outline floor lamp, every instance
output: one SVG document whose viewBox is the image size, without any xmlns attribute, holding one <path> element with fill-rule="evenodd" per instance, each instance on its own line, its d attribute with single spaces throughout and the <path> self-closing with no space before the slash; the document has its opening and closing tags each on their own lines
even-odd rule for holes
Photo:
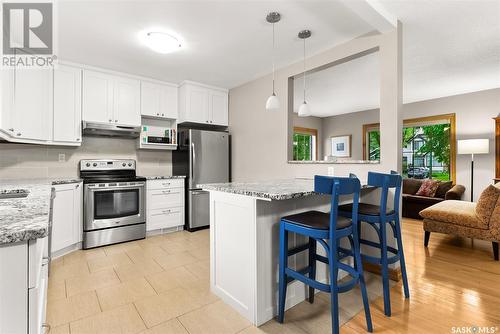
<svg viewBox="0 0 500 334">
<path fill-rule="evenodd" d="M 471 203 L 473 200 L 473 192 L 474 170 L 474 154 L 489 154 L 489 139 L 467 139 L 465 140 L 458 140 L 457 151 L 458 154 L 470 154 L 471 156 Z"/>
</svg>

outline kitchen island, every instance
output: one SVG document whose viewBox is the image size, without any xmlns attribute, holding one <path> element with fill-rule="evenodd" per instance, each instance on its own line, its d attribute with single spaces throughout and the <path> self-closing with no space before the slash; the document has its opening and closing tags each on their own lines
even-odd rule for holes
<svg viewBox="0 0 500 334">
<path fill-rule="evenodd" d="M 279 233 L 280 217 L 309 210 L 317 210 L 326 212 L 330 210 L 330 196 L 315 194 L 313 179 L 289 179 L 251 183 L 229 183 L 200 185 L 200 188 L 210 192 L 210 278 L 211 290 L 225 302 L 230 305 L 256 326 L 261 325 L 273 318 L 277 313 Z M 303 283 L 296 281 L 288 286 L 286 305 L 287 309 L 303 301 L 307 295 L 307 288 Z M 307 252 L 289 257 L 289 265 L 297 269 L 307 267 Z M 317 280 L 327 283 L 327 267 L 318 261 L 317 268 Z M 373 189 L 364 186 L 360 197 L 366 202 L 374 202 Z M 302 244 L 307 241 L 304 237 L 291 234 L 289 238 L 289 247 Z M 325 255 L 322 247 L 318 245 L 318 254 Z M 339 279 L 343 277 L 342 270 L 339 274 Z"/>
</svg>

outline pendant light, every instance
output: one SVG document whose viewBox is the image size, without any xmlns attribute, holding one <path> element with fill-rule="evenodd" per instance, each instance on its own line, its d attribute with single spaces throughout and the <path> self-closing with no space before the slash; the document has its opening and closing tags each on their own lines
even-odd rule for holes
<svg viewBox="0 0 500 334">
<path fill-rule="evenodd" d="M 267 99 L 266 104 L 266 111 L 277 111 L 280 106 L 279 100 L 275 93 L 275 54 L 274 56 L 275 48 L 275 23 L 279 22 L 282 16 L 277 12 L 270 12 L 266 17 L 267 22 L 271 23 L 273 28 L 273 37 L 272 41 L 273 45 L 273 54 L 272 61 L 273 65 L 272 72 L 272 85 L 273 91 L 271 96 Z"/>
<path fill-rule="evenodd" d="M 303 103 L 299 106 L 298 115 L 300 117 L 306 117 L 311 115 L 310 109 L 309 106 L 306 101 L 306 43 L 306 39 L 310 37 L 311 35 L 311 31 L 309 30 L 303 30 L 298 33 L 298 37 L 303 40 L 303 95 Z"/>
</svg>

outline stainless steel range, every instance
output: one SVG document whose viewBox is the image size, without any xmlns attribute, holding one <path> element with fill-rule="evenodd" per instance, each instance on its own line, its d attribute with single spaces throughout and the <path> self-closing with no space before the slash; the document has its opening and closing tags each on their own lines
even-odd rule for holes
<svg viewBox="0 0 500 334">
<path fill-rule="evenodd" d="M 136 176 L 136 161 L 128 160 L 80 160 L 80 176 L 83 180 L 84 186 L 84 212 L 83 235 L 83 248 L 85 249 L 122 242 L 145 238 L 146 233 L 145 214 L 145 178 Z"/>
</svg>

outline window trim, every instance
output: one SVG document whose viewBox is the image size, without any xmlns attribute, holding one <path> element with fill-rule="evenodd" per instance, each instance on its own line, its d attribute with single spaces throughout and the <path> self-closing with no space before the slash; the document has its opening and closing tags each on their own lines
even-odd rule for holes
<svg viewBox="0 0 500 334">
<path fill-rule="evenodd" d="M 450 171 L 451 175 L 450 179 L 452 180 L 453 184 L 456 184 L 456 154 L 457 156 L 456 147 L 456 113 L 450 113 L 448 114 L 444 114 L 429 116 L 413 118 L 403 120 L 403 127 L 408 126 L 419 126 L 418 122 L 419 123 L 433 123 L 440 121 L 446 121 L 450 123 Z M 372 123 L 370 124 L 363 124 L 363 160 L 366 160 L 367 153 L 366 149 L 367 141 L 367 132 L 376 129 L 380 129 L 380 123 Z M 429 124 L 422 124 L 427 125 Z"/>
<path fill-rule="evenodd" d="M 318 149 L 319 143 L 318 130 L 313 128 L 297 127 L 294 126 L 293 129 L 293 134 L 296 133 L 312 135 L 316 137 L 315 144 L 315 151 L 316 161 L 318 158 Z M 313 161 L 315 160 L 310 160 Z"/>
</svg>

